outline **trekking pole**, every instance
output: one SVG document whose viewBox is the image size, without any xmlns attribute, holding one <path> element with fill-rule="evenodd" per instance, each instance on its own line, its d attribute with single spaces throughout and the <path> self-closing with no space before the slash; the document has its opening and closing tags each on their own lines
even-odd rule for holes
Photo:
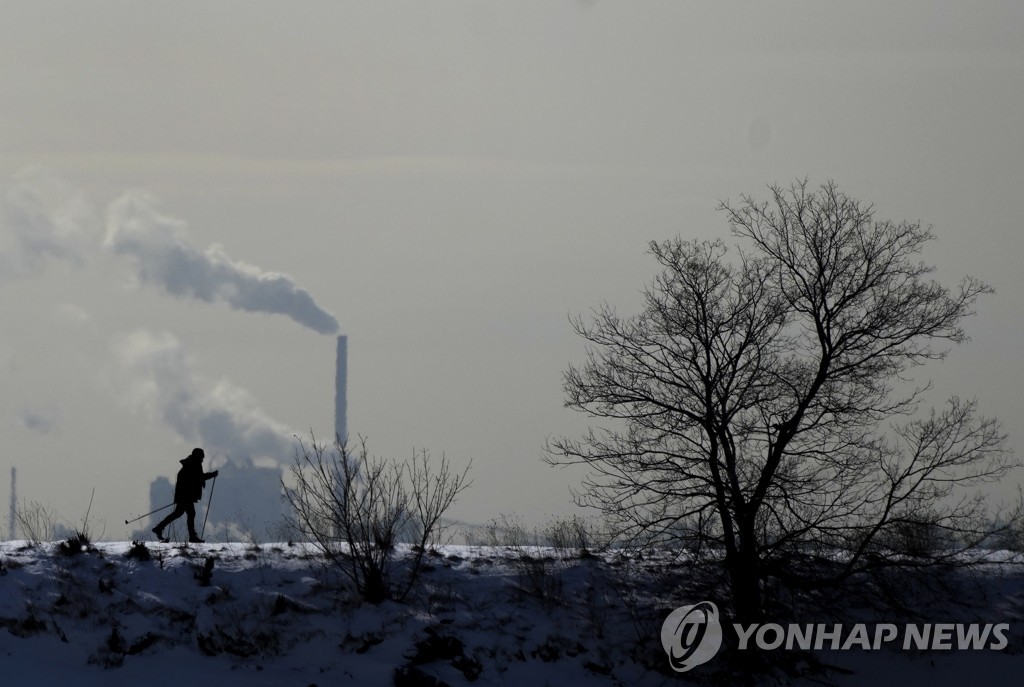
<svg viewBox="0 0 1024 687">
<path fill-rule="evenodd" d="M 212 497 L 216 482 L 216 476 L 214 476 L 213 481 L 211 485 L 211 490 L 208 501 L 206 512 L 204 515 L 204 520 L 202 529 L 200 539 L 203 539 L 205 534 L 205 529 L 208 518 L 210 507 L 212 503 Z"/>
<path fill-rule="evenodd" d="M 150 512 L 131 520 L 125 520 L 125 524 L 129 524 L 137 521 L 141 519 L 165 509 L 175 504 L 171 503 L 156 509 Z"/>
</svg>

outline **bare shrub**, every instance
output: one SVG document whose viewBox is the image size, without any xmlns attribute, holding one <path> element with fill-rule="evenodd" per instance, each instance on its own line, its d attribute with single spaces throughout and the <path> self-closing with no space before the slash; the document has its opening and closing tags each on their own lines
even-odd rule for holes
<svg viewBox="0 0 1024 687">
<path fill-rule="evenodd" d="M 541 536 L 542 540 L 559 551 L 564 555 L 574 555 L 581 558 L 587 558 L 598 552 L 604 551 L 610 546 L 611 537 L 601 530 L 594 521 L 575 514 L 569 517 L 555 517 L 548 521 L 541 529 Z"/>
<path fill-rule="evenodd" d="M 502 513 L 485 524 L 478 533 L 467 533 L 467 539 L 471 545 L 480 545 L 495 548 L 504 548 L 517 551 L 527 546 L 536 546 L 536 532 L 527 530 L 520 515 L 514 514 L 506 514 Z"/>
<path fill-rule="evenodd" d="M 560 572 L 562 551 L 542 544 L 544 534 L 537 528 L 527 528 L 519 514 L 500 514 L 485 524 L 479 534 L 473 537 L 473 542 L 496 549 L 504 549 L 516 574 L 514 585 L 517 589 L 549 605 L 561 604 L 563 588 Z M 564 534 L 568 530 L 557 527 L 548 527 L 544 530 L 556 530 Z"/>
<path fill-rule="evenodd" d="M 133 540 L 132 545 L 128 552 L 127 551 L 124 557 L 142 562 L 151 560 L 151 554 L 144 542 Z"/>
<path fill-rule="evenodd" d="M 86 533 L 79 531 L 60 542 L 58 549 L 64 556 L 75 556 L 82 553 L 86 553 L 95 552 L 96 550 L 91 541 Z"/>
<path fill-rule="evenodd" d="M 434 468 L 426 449 L 405 461 L 379 459 L 369 454 L 365 440 L 361 440 L 355 452 L 339 440 L 330 445 L 316 442 L 314 437 L 308 446 L 300 440 L 290 474 L 294 484 L 285 486 L 285 497 L 291 508 L 288 520 L 299 535 L 312 544 L 350 581 L 365 600 L 376 603 L 389 599 L 404 600 L 414 585 L 424 566 L 424 553 L 438 544 L 445 531 L 440 519 L 462 491 L 469 487 L 468 466 L 461 472 L 454 472 L 445 456 Z M 410 556 L 394 557 L 395 546 L 401 543 L 412 545 Z"/>
<path fill-rule="evenodd" d="M 92 505 L 95 494 L 95 489 L 93 489 L 87 510 L 83 518 L 81 526 L 70 530 L 63 526 L 58 526 L 57 531 L 62 533 L 61 535 L 64 540 L 59 544 L 59 551 L 66 556 L 72 556 L 96 551 L 92 544 L 93 539 L 89 525 L 89 519 Z"/>
<path fill-rule="evenodd" d="M 37 545 L 55 539 L 57 518 L 55 512 L 50 508 L 32 500 L 27 505 L 18 508 L 16 512 L 17 528 L 25 540 Z"/>
</svg>

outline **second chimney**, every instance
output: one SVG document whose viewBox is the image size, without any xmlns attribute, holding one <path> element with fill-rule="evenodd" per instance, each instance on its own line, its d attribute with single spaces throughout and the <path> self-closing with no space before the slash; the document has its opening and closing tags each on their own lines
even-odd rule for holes
<svg viewBox="0 0 1024 687">
<path fill-rule="evenodd" d="M 347 441 L 347 336 L 343 335 L 337 337 L 336 373 L 335 388 L 335 428 L 336 438 L 344 445 Z"/>
</svg>

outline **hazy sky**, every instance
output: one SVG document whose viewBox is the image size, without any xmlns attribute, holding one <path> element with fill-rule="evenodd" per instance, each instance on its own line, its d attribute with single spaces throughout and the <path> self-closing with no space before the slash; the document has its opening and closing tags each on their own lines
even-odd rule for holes
<svg viewBox="0 0 1024 687">
<path fill-rule="evenodd" d="M 20 498 L 49 504 L 74 525 L 96 491 L 91 525 L 109 539 L 128 536 L 122 520 L 148 509 L 148 486 L 200 442 L 216 454 L 290 450 L 290 436 L 332 434 L 335 328 L 349 336 L 349 431 L 367 436 L 374 453 L 404 457 L 423 446 L 459 465 L 473 459 L 473 482 L 454 515 L 477 522 L 515 511 L 534 521 L 572 511 L 568 489 L 580 475 L 539 461 L 546 437 L 581 432 L 587 420 L 562 407 L 561 372 L 585 352 L 566 320 L 606 301 L 630 312 L 655 271 L 645 246 L 651 239 L 728 237 L 717 202 L 806 176 L 876 205 L 878 217 L 933 225 L 938 239 L 926 257 L 949 283 L 970 272 L 997 287 L 967 326 L 973 339 L 930 373 L 939 393 L 979 397 L 983 412 L 999 416 L 1021 452 L 1024 321 L 1024 5 L 1018 2 L 531 2 L 98 2 L 0 2 L 0 485 L 17 466 Z"/>
</svg>

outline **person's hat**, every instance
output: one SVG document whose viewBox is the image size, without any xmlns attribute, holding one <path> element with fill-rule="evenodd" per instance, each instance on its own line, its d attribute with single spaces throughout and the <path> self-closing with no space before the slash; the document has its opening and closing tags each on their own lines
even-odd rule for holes
<svg viewBox="0 0 1024 687">
<path fill-rule="evenodd" d="M 203 459 L 205 455 L 203 449 L 198 447 L 194 449 L 191 454 L 191 457 L 201 459 Z"/>
</svg>

